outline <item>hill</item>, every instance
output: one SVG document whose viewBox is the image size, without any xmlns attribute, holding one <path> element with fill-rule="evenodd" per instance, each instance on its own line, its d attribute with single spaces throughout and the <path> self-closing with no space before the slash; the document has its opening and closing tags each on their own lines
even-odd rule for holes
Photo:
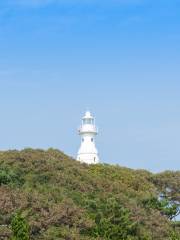
<svg viewBox="0 0 180 240">
<path fill-rule="evenodd" d="M 40 150 L 26 149 L 22 151 L 12 151 L 0 152 L 0 239 L 13 239 L 28 239 L 28 237 L 15 237 L 18 233 L 18 224 L 23 223 L 19 230 L 26 229 L 31 239 L 53 240 L 62 239 L 70 240 L 93 239 L 104 240 L 108 239 L 121 240 L 175 240 L 180 239 L 180 223 L 173 221 L 174 217 L 179 214 L 180 192 L 180 171 L 175 172 L 167 171 L 156 175 L 144 170 L 136 170 L 103 164 L 89 166 L 79 163 L 58 150 L 50 149 L 46 151 Z"/>
</svg>

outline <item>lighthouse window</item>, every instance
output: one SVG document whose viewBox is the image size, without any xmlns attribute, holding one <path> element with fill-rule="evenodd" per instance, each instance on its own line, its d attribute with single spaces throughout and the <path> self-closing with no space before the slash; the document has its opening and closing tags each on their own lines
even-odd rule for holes
<svg viewBox="0 0 180 240">
<path fill-rule="evenodd" d="M 91 138 L 91 142 L 95 141 L 93 140 L 95 139 Z"/>
<path fill-rule="evenodd" d="M 83 124 L 93 124 L 93 119 L 84 119 L 83 122 Z"/>
<path fill-rule="evenodd" d="M 84 142 L 84 138 L 82 138 L 82 142 Z"/>
</svg>

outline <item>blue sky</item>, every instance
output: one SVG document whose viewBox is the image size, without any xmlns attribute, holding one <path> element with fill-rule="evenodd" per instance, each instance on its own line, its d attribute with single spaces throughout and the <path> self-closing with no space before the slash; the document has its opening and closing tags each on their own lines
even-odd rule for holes
<svg viewBox="0 0 180 240">
<path fill-rule="evenodd" d="M 94 0 L 42 0 L 1 0 L 0 5 L 0 108 L 1 112 L 0 125 L 0 149 L 20 149 L 25 147 L 44 148 L 52 147 L 60 149 L 72 156 L 76 155 L 80 141 L 76 131 L 81 117 L 87 108 L 91 110 L 96 117 L 100 132 L 97 143 L 102 161 L 134 168 L 144 168 L 155 172 L 167 169 L 180 170 L 180 24 L 180 1 L 154 0 L 114 0 L 110 1 Z"/>
</svg>

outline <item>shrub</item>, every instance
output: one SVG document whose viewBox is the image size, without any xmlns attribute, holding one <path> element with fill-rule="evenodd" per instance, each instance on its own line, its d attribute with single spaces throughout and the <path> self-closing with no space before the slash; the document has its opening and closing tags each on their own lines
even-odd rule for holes
<svg viewBox="0 0 180 240">
<path fill-rule="evenodd" d="M 24 218 L 23 218 L 19 212 L 15 214 L 12 219 L 11 223 L 11 227 L 13 234 L 12 240 L 27 240 L 31 239 L 29 237 L 29 227 L 27 223 Z"/>
</svg>

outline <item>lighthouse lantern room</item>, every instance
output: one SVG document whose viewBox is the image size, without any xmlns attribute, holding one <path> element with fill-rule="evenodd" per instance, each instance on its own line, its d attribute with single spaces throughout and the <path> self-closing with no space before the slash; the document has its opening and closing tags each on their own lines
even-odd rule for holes
<svg viewBox="0 0 180 240">
<path fill-rule="evenodd" d="M 80 136 L 81 136 L 81 145 L 79 151 L 78 150 L 77 160 L 83 163 L 91 164 L 95 164 L 99 163 L 98 151 L 97 150 L 95 144 L 95 138 L 98 133 L 98 131 L 95 125 L 95 120 L 94 118 L 88 110 L 82 120 L 82 124 L 78 131 Z"/>
</svg>

